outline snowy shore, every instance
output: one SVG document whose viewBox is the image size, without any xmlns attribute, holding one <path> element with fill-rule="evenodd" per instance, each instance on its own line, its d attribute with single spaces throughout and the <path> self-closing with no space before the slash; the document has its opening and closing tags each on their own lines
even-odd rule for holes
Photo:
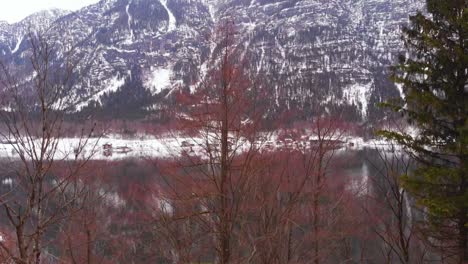
<svg viewBox="0 0 468 264">
<path fill-rule="evenodd" d="M 132 138 L 128 138 L 117 135 L 113 135 L 103 138 L 90 138 L 80 155 L 81 159 L 90 157 L 94 160 L 119 160 L 131 158 L 159 158 L 170 157 L 181 151 L 198 152 L 197 140 L 192 138 L 174 137 L 156 137 L 144 135 Z M 340 151 L 353 150 L 361 150 L 366 148 L 373 149 L 390 147 L 386 141 L 377 139 L 365 140 L 361 137 L 352 136 L 348 136 L 340 139 L 338 146 Z M 62 138 L 57 145 L 56 159 L 70 160 L 75 158 L 75 154 L 78 147 L 82 141 L 78 138 Z M 308 142 L 313 141 L 313 137 L 308 137 L 299 141 L 288 141 L 280 140 L 274 135 L 267 140 L 263 142 L 263 147 L 267 150 L 271 150 L 283 148 L 296 148 L 302 146 Z M 19 157 L 14 148 L 15 143 L 11 144 L 4 142 L 0 142 L 0 158 L 10 158 L 14 159 Z"/>
</svg>

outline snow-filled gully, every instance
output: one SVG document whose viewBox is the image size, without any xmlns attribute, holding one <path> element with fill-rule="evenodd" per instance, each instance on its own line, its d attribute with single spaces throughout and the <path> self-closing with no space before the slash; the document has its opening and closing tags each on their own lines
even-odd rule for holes
<svg viewBox="0 0 468 264">
<path fill-rule="evenodd" d="M 176 19 L 172 12 L 170 10 L 167 5 L 167 0 L 160 0 L 160 2 L 166 10 L 168 14 L 169 18 L 167 31 L 169 32 L 175 30 L 176 28 Z"/>
</svg>

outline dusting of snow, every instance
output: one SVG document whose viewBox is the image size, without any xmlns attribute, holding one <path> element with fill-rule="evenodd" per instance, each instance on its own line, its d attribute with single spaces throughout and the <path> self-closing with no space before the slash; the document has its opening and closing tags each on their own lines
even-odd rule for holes
<svg viewBox="0 0 468 264">
<path fill-rule="evenodd" d="M 350 12 L 350 22 L 355 26 L 356 26 L 362 22 L 364 18 L 364 1 L 358 1 L 355 3 L 353 3 L 354 7 L 353 5 L 354 11 L 352 12 Z"/>
<path fill-rule="evenodd" d="M 124 85 L 125 81 L 125 78 L 114 77 L 107 83 L 106 88 L 102 90 L 97 94 L 96 99 L 99 99 L 99 97 L 107 93 L 117 92 L 115 91 L 119 90 L 117 89 Z"/>
<path fill-rule="evenodd" d="M 171 85 L 171 77 L 173 73 L 171 69 L 162 68 L 158 68 L 151 73 L 145 85 L 145 86 L 151 90 L 153 94 L 157 94 L 161 92 L 163 90 L 170 87 Z"/>
<path fill-rule="evenodd" d="M 277 47 L 281 54 L 281 56 L 283 59 L 284 61 L 286 58 L 286 52 L 285 48 L 281 45 L 278 39 L 279 38 L 275 38 L 275 43 Z"/>
<path fill-rule="evenodd" d="M 286 50 L 283 45 L 279 42 L 277 38 L 276 39 L 276 44 L 281 54 L 282 59 L 282 63 L 281 68 L 284 69 L 287 67 L 287 63 L 288 61 L 286 56 L 287 56 Z"/>
<path fill-rule="evenodd" d="M 168 14 L 169 18 L 167 31 L 169 32 L 175 30 L 176 28 L 176 19 L 172 12 L 170 10 L 167 5 L 167 0 L 160 0 L 160 2 L 166 10 Z"/>
<path fill-rule="evenodd" d="M 193 94 L 200 85 L 205 78 L 206 78 L 210 65 L 213 61 L 213 55 L 214 51 L 217 46 L 217 44 L 215 41 L 211 40 L 210 41 L 210 46 L 209 44 L 210 50 L 210 52 L 208 58 L 201 64 L 199 72 L 200 72 L 199 79 L 196 83 L 190 86 L 190 92 Z M 242 55 L 243 56 L 246 54 Z"/>
<path fill-rule="evenodd" d="M 88 100 L 77 105 L 76 108 L 78 111 L 80 110 L 89 104 L 89 102 L 93 100 L 100 103 L 100 97 L 104 95 L 104 94 L 111 93 L 117 91 L 120 87 L 124 85 L 125 81 L 125 78 L 120 78 L 116 76 L 108 81 L 106 84 L 104 89 L 97 93 Z"/>
</svg>

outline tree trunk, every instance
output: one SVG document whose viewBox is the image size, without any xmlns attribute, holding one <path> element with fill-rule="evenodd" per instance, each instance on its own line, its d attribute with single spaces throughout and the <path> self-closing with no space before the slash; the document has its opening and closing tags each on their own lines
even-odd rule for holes
<svg viewBox="0 0 468 264">
<path fill-rule="evenodd" d="M 459 212 L 458 227 L 459 237 L 458 241 L 459 253 L 459 264 L 468 263 L 468 225 L 467 227 L 468 221 L 468 209 L 465 205 Z M 467 190 L 467 186 L 466 173 L 462 167 L 461 170 L 461 174 L 460 193 L 462 196 L 466 194 Z"/>
<path fill-rule="evenodd" d="M 90 264 L 92 263 L 92 245 L 91 232 L 88 228 L 86 231 L 87 239 L 87 263 Z"/>
<path fill-rule="evenodd" d="M 220 248 L 221 252 L 220 261 L 221 264 L 228 264 L 230 257 L 230 246 L 229 223 L 229 207 L 228 192 L 227 188 L 228 182 L 228 146 L 228 104 L 227 85 L 223 83 L 222 100 L 223 100 L 222 104 L 223 111 L 221 133 L 221 168 L 220 191 L 221 207 L 220 224 L 221 228 L 220 233 Z"/>
<path fill-rule="evenodd" d="M 25 246 L 24 236 L 23 231 L 23 225 L 21 224 L 16 227 L 17 242 L 20 255 L 20 258 L 23 263 L 27 263 L 27 252 Z"/>
</svg>

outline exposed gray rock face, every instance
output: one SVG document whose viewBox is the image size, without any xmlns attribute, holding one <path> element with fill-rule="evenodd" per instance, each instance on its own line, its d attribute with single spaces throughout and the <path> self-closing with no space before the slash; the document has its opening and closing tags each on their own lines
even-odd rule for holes
<svg viewBox="0 0 468 264">
<path fill-rule="evenodd" d="M 40 25 L 39 29 L 48 28 L 48 34 L 64 47 L 68 43 L 80 43 L 79 52 L 85 59 L 78 72 L 85 80 L 74 88 L 74 96 L 85 101 L 77 106 L 78 111 L 91 102 L 102 103 L 102 97 L 119 90 L 136 66 L 145 88 L 155 96 L 154 109 L 160 108 L 170 96 L 165 96 L 175 89 L 192 88 L 204 75 L 211 62 L 212 47 L 209 37 L 217 22 L 227 17 L 234 19 L 239 31 L 238 53 L 248 62 L 248 69 L 262 77 L 271 97 L 271 113 L 275 114 L 288 109 L 300 109 L 306 116 L 318 111 L 341 112 L 350 120 L 371 120 L 378 117 L 375 104 L 391 96 L 399 96 L 398 89 L 388 81 L 388 66 L 395 62 L 397 56 L 402 50 L 400 35 L 402 26 L 407 23 L 409 15 L 424 8 L 425 0 L 206 0 L 104 0 L 96 4 L 86 7 L 75 13 L 67 13 L 57 10 L 36 14 L 17 24 L 0 23 L 0 58 L 13 63 L 23 64 L 28 47 L 23 40 L 29 24 Z"/>
</svg>

